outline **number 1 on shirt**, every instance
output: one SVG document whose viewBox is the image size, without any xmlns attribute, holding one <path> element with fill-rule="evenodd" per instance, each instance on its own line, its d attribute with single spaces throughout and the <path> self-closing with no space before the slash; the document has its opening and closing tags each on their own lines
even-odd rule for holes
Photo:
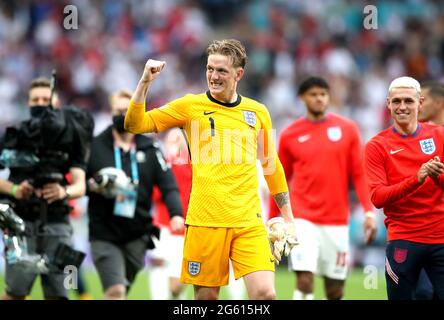
<svg viewBox="0 0 444 320">
<path fill-rule="evenodd" d="M 213 118 L 211 117 L 209 117 L 210 124 L 211 128 L 211 136 L 215 136 L 215 123 Z"/>
</svg>

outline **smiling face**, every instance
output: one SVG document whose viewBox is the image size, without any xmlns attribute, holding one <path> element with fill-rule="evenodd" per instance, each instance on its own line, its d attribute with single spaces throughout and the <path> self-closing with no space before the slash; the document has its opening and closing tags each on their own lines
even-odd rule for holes
<svg viewBox="0 0 444 320">
<path fill-rule="evenodd" d="M 242 77 L 244 73 L 244 69 L 241 67 L 234 67 L 233 62 L 231 57 L 220 54 L 210 54 L 208 57 L 206 71 L 207 83 L 211 96 L 217 100 L 230 103 L 236 101 L 236 93 L 237 83 Z"/>
<path fill-rule="evenodd" d="M 389 96 L 387 99 L 387 106 L 390 111 L 391 115 L 394 120 L 395 128 L 399 131 L 406 134 L 410 134 L 416 130 L 418 113 L 421 107 L 425 97 L 421 97 L 419 93 L 413 88 L 395 88 L 390 91 Z"/>
</svg>

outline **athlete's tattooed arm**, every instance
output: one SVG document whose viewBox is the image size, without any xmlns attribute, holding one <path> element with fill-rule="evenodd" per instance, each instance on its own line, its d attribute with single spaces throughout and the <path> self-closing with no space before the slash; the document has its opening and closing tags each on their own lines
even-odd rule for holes
<svg viewBox="0 0 444 320">
<path fill-rule="evenodd" d="M 293 221 L 293 215 L 290 203 L 289 193 L 287 192 L 284 192 L 276 194 L 273 197 L 281 213 L 281 214 L 285 221 L 289 222 Z"/>
<path fill-rule="evenodd" d="M 281 192 L 283 193 L 279 193 L 273 196 L 276 203 L 279 209 L 281 209 L 285 204 L 289 204 L 289 193 L 287 192 Z"/>
</svg>

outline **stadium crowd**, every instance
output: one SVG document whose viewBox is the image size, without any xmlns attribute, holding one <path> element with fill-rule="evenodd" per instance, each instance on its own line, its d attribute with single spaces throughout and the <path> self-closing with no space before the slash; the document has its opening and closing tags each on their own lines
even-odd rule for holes
<svg viewBox="0 0 444 320">
<path fill-rule="evenodd" d="M 0 99 L 2 115 L 0 119 L 0 136 L 6 127 L 27 117 L 26 90 L 30 79 L 37 75 L 50 75 L 52 68 L 58 69 L 60 98 L 65 103 L 88 109 L 93 113 L 96 123 L 95 132 L 100 133 L 110 122 L 108 96 L 120 88 L 136 88 L 140 69 L 149 57 L 167 61 L 168 66 L 150 92 L 150 107 L 157 107 L 188 92 L 200 92 L 205 80 L 203 67 L 206 56 L 202 53 L 212 38 L 235 37 L 246 44 L 249 60 L 246 76 L 239 91 L 267 105 L 278 135 L 289 124 L 304 113 L 304 107 L 297 95 L 297 87 L 302 79 L 311 74 L 321 75 L 331 83 L 331 101 L 330 110 L 349 117 L 358 123 L 364 143 L 389 124 L 390 118 L 385 107 L 388 85 L 392 79 L 407 74 L 421 81 L 433 79 L 443 81 L 444 55 L 444 2 L 431 0 L 387 1 L 375 1 L 371 3 L 377 10 L 377 30 L 363 28 L 364 4 L 346 0 L 313 0 L 309 2 L 300 0 L 228 0 L 224 1 L 212 0 L 154 0 L 141 2 L 132 0 L 66 1 L 7 1 L 0 3 Z M 76 6 L 78 14 L 78 29 L 63 29 L 63 9 L 68 4 Z M 353 225 L 360 223 L 352 220 L 352 238 L 354 230 Z M 384 239 L 379 238 L 379 244 L 384 245 Z"/>
<path fill-rule="evenodd" d="M 303 77 L 310 74 L 321 74 L 332 83 L 332 109 L 357 121 L 365 141 L 387 124 L 384 102 L 389 80 L 406 73 L 419 80 L 442 79 L 444 55 L 444 4 L 439 1 L 419 0 L 401 1 L 375 1 L 378 17 L 376 31 L 363 28 L 364 4 L 346 0 L 334 1 L 315 0 L 308 2 L 300 0 L 245 1 L 235 0 L 222 1 L 210 0 L 195 1 L 155 0 L 142 2 L 109 0 L 91 1 L 76 0 L 68 2 L 78 9 L 78 30 L 63 29 L 63 11 L 66 1 L 2 1 L 0 8 L 0 98 L 4 112 L 0 122 L 1 129 L 26 115 L 23 93 L 30 78 L 36 75 L 49 74 L 55 66 L 60 73 L 60 88 L 63 100 L 91 110 L 99 120 L 107 109 L 107 95 L 121 87 L 134 88 L 137 81 L 137 72 L 149 56 L 169 62 L 164 76 L 153 89 L 150 105 L 156 107 L 187 92 L 198 92 L 204 76 L 201 63 L 205 58 L 202 52 L 211 39 L 229 35 L 235 36 L 246 44 L 250 60 L 246 80 L 241 89 L 244 94 L 263 102 L 268 106 L 278 133 L 295 117 L 303 113 L 303 108 L 296 94 L 296 87 Z M 96 130 L 104 129 L 99 123 Z"/>
</svg>

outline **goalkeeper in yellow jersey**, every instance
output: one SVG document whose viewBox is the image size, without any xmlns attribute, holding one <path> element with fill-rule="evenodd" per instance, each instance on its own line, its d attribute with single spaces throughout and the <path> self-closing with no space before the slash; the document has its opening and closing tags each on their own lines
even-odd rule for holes
<svg viewBox="0 0 444 320">
<path fill-rule="evenodd" d="M 231 259 L 236 279 L 243 277 L 250 299 L 274 299 L 274 265 L 296 242 L 293 219 L 285 175 L 274 146 L 270 115 L 264 105 L 237 93 L 237 84 L 242 79 L 247 58 L 244 46 L 236 39 L 214 41 L 208 46 L 206 72 L 208 91 L 200 94 L 188 94 L 169 103 L 160 108 L 145 112 L 145 103 L 149 87 L 165 66 L 164 61 L 147 60 L 143 74 L 133 95 L 125 119 L 125 129 L 133 133 L 160 132 L 173 127 L 180 127 L 186 135 L 192 164 L 192 188 L 186 222 L 186 229 L 181 278 L 182 282 L 195 285 L 195 299 L 218 299 L 220 286 L 228 284 L 229 274 L 229 259 Z M 260 159 L 268 186 L 280 210 L 284 222 L 270 238 L 272 244 L 271 249 L 262 217 L 258 189 L 256 159 Z"/>
</svg>

